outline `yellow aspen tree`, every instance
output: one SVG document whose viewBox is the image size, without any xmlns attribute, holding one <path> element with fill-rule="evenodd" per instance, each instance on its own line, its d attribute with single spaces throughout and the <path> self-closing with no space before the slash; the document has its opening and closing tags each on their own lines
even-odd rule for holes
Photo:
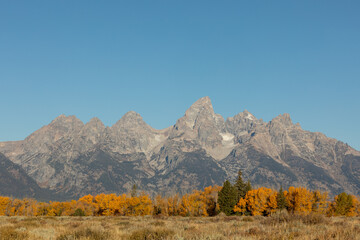
<svg viewBox="0 0 360 240">
<path fill-rule="evenodd" d="M 240 198 L 239 202 L 238 202 L 236 206 L 235 204 L 234 211 L 235 212 L 237 212 L 241 214 L 241 215 L 245 214 L 246 210 L 246 200 L 244 198 Z"/>
<path fill-rule="evenodd" d="M 358 198 L 357 200 L 356 196 L 352 195 L 351 194 L 352 202 L 351 206 L 349 210 L 346 214 L 346 216 L 353 217 L 358 216 L 359 214 L 359 210 L 360 208 Z"/>
<path fill-rule="evenodd" d="M 91 216 L 95 215 L 95 214 L 98 210 L 95 203 L 94 202 L 94 197 L 91 195 L 88 195 L 81 197 L 77 202 L 76 210 L 78 208 L 83 210 L 86 217 L 87 216 Z"/>
<path fill-rule="evenodd" d="M 140 205 L 140 201 L 139 197 L 131 197 L 127 199 L 127 211 L 126 215 L 129 216 L 133 216 L 137 214 L 138 208 L 136 208 Z"/>
<path fill-rule="evenodd" d="M 311 192 L 305 188 L 299 187 L 296 188 L 291 186 L 290 188 L 289 186 L 289 190 L 284 192 L 285 194 L 288 206 L 288 210 L 293 213 L 296 213 L 305 215 L 309 214 L 312 210 L 313 196 L 312 192 Z"/>
<path fill-rule="evenodd" d="M 153 213 L 155 215 L 159 215 L 168 216 L 168 208 L 166 199 L 165 199 L 160 195 L 158 195 L 155 197 Z"/>
<path fill-rule="evenodd" d="M 110 206 L 110 202 L 114 200 L 116 197 L 116 195 L 114 194 L 100 194 L 96 196 L 95 197 L 95 201 L 98 207 L 98 213 L 99 215 L 108 216 L 113 215 L 114 211 L 114 209 L 111 209 Z"/>
<path fill-rule="evenodd" d="M 189 196 L 190 195 L 186 194 L 181 198 L 181 200 L 179 208 L 179 214 L 182 216 L 190 216 L 191 210 L 190 212 L 191 205 L 190 201 Z"/>
<path fill-rule="evenodd" d="M 10 210 L 10 216 L 22 216 L 24 212 L 25 208 L 24 203 L 22 200 L 18 199 L 14 199 L 12 202 Z"/>
<path fill-rule="evenodd" d="M 201 191 L 196 190 L 191 194 L 189 195 L 190 199 L 190 214 L 193 216 L 208 216 L 207 209 L 206 199 L 203 192 Z"/>
<path fill-rule="evenodd" d="M 41 202 L 37 204 L 37 209 L 36 216 L 45 216 L 47 215 L 48 207 L 49 209 L 49 205 L 50 204 Z"/>
<path fill-rule="evenodd" d="M 210 186 L 205 188 L 202 194 L 203 194 L 205 200 L 206 206 L 207 215 L 212 216 L 216 215 L 219 210 L 219 206 L 217 203 L 218 193 L 221 189 L 223 187 L 219 186 L 215 185 L 216 186 Z"/>
<path fill-rule="evenodd" d="M 179 197 L 177 193 L 176 195 L 167 198 L 167 212 L 169 216 L 177 216 L 179 213 Z"/>
<path fill-rule="evenodd" d="M 328 194 L 327 192 L 323 192 L 323 193 L 317 190 L 313 192 L 312 207 L 312 212 L 323 214 L 325 214 L 328 208 L 329 203 L 328 200 Z"/>
<path fill-rule="evenodd" d="M 8 210 L 11 206 L 11 199 L 8 197 L 1 197 L 0 195 L 0 216 L 4 216 L 7 215 Z"/>
<path fill-rule="evenodd" d="M 245 197 L 245 201 L 246 203 L 247 209 L 251 214 L 252 215 L 267 215 L 277 210 L 277 202 L 276 200 L 277 192 L 271 189 L 263 187 L 261 187 L 261 188 L 248 191 Z M 238 210 L 242 209 L 240 208 L 241 209 L 236 209 Z M 241 203 L 240 206 L 242 205 Z"/>
<path fill-rule="evenodd" d="M 152 207 L 153 208 L 151 199 L 146 195 L 142 195 L 138 197 L 137 197 L 139 201 L 139 204 L 136 205 L 134 209 L 134 212 L 136 216 L 139 216 L 150 215 L 152 211 Z"/>
<path fill-rule="evenodd" d="M 278 207 L 277 202 L 277 192 L 269 188 L 268 195 L 266 206 L 266 213 L 267 215 L 272 213 L 276 212 Z"/>
<path fill-rule="evenodd" d="M 113 210 L 112 211 L 113 215 L 125 215 L 127 210 L 127 203 L 126 194 L 124 194 L 116 197 L 111 201 L 109 203 L 109 208 Z"/>
</svg>

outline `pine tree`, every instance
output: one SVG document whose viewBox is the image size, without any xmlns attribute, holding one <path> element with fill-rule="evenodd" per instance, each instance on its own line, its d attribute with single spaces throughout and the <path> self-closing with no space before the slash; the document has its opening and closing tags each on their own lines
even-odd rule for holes
<svg viewBox="0 0 360 240">
<path fill-rule="evenodd" d="M 252 188 L 250 181 L 248 179 L 245 189 L 245 196 L 247 192 L 253 189 Z"/>
<path fill-rule="evenodd" d="M 234 186 L 236 189 L 237 193 L 237 197 L 236 201 L 237 199 L 237 203 L 240 199 L 245 197 L 247 191 L 246 186 L 247 188 L 247 184 L 245 184 L 242 178 L 242 173 L 240 169 L 238 172 L 238 176 Z"/>
<path fill-rule="evenodd" d="M 234 214 L 234 210 L 233 212 L 234 207 L 237 203 L 237 192 L 235 187 L 231 185 L 231 183 L 227 180 L 226 180 L 223 185 L 222 189 L 219 191 L 218 196 L 218 201 L 220 209 L 220 211 L 226 213 L 224 214 L 229 215 Z"/>
<path fill-rule="evenodd" d="M 131 191 L 131 197 L 136 197 L 137 195 L 137 186 L 138 185 L 134 184 Z"/>
<path fill-rule="evenodd" d="M 278 209 L 282 210 L 286 208 L 287 206 L 286 198 L 283 191 L 282 186 L 281 186 L 277 195 L 276 198 Z"/>
</svg>

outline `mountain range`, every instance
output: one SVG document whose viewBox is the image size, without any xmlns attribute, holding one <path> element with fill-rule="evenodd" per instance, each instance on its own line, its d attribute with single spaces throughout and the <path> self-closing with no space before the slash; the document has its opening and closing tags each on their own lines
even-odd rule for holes
<svg viewBox="0 0 360 240">
<path fill-rule="evenodd" d="M 294 124 L 288 114 L 282 114 L 267 122 L 257 118 L 247 110 L 225 120 L 221 115 L 215 113 L 209 97 L 203 97 L 194 103 L 174 125 L 162 130 L 157 130 L 146 124 L 138 113 L 131 111 L 127 113 L 111 127 L 105 126 L 98 118 L 94 118 L 85 124 L 74 116 L 61 115 L 45 126 L 36 131 L 22 141 L 0 142 L 0 195 L 9 195 L 17 197 L 33 197 L 39 199 L 61 200 L 72 199 L 88 194 L 111 193 L 127 193 L 135 183 L 139 189 L 152 194 L 170 195 L 176 192 L 183 194 L 195 189 L 200 189 L 210 185 L 221 185 L 225 179 L 234 180 L 241 169 L 245 179 L 249 179 L 254 187 L 263 186 L 274 188 L 293 186 L 302 186 L 310 189 L 326 191 L 332 196 L 344 191 L 358 196 L 360 192 L 360 153 L 343 142 L 327 137 L 323 133 L 304 131 L 299 124 Z"/>
</svg>

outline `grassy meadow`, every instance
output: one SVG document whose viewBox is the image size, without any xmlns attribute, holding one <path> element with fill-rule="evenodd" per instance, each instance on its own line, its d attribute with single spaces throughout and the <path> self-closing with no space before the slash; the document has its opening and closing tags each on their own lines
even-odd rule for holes
<svg viewBox="0 0 360 240">
<path fill-rule="evenodd" d="M 292 215 L 282 212 L 268 217 L 258 216 L 229 216 L 219 215 L 215 217 L 172 217 L 152 216 L 136 217 L 132 216 L 126 217 L 32 217 L 0 217 L 0 240 L 18 239 L 16 240 L 29 239 L 43 240 L 48 239 L 58 240 L 83 239 L 93 240 L 110 239 L 229 239 L 310 239 L 326 240 L 328 239 L 349 240 L 360 239 L 360 217 L 326 217 L 322 215 L 310 215 L 306 216 Z"/>
</svg>

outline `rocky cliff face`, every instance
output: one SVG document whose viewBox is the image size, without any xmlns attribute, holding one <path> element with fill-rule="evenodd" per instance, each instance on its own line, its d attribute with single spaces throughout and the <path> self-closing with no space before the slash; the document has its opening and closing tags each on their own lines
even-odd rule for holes
<svg viewBox="0 0 360 240">
<path fill-rule="evenodd" d="M 327 137 L 320 133 L 313 133 L 302 129 L 299 124 L 294 124 L 288 114 L 280 115 L 268 123 L 258 119 L 246 110 L 224 121 L 223 117 L 214 113 L 210 98 L 204 97 L 195 102 L 173 126 L 162 130 L 156 130 L 147 125 L 138 113 L 129 112 L 111 127 L 107 127 L 95 117 L 85 124 L 75 117 L 61 115 L 48 125 L 41 128 L 22 141 L 0 143 L 0 151 L 14 163 L 20 165 L 29 176 L 41 187 L 52 191 L 64 197 L 72 198 L 87 194 L 96 194 L 102 192 L 126 192 L 136 183 L 141 189 L 153 193 L 187 192 L 195 188 L 202 188 L 209 185 L 220 184 L 226 179 L 234 179 L 238 170 L 242 169 L 245 178 L 249 178 L 254 186 L 265 186 L 277 188 L 281 185 L 285 187 L 292 185 L 305 186 L 312 189 L 326 190 L 333 194 L 345 191 L 355 194 L 360 194 L 360 153 L 344 143 Z"/>
<path fill-rule="evenodd" d="M 19 165 L 15 164 L 7 158 L 2 154 L 0 154 L 0 196 L 10 196 L 20 198 L 26 197 L 30 197 L 46 201 L 52 199 L 53 197 L 57 198 L 61 197 L 54 193 L 45 189 L 41 189 L 35 181 L 27 175 L 23 169 Z"/>
</svg>

